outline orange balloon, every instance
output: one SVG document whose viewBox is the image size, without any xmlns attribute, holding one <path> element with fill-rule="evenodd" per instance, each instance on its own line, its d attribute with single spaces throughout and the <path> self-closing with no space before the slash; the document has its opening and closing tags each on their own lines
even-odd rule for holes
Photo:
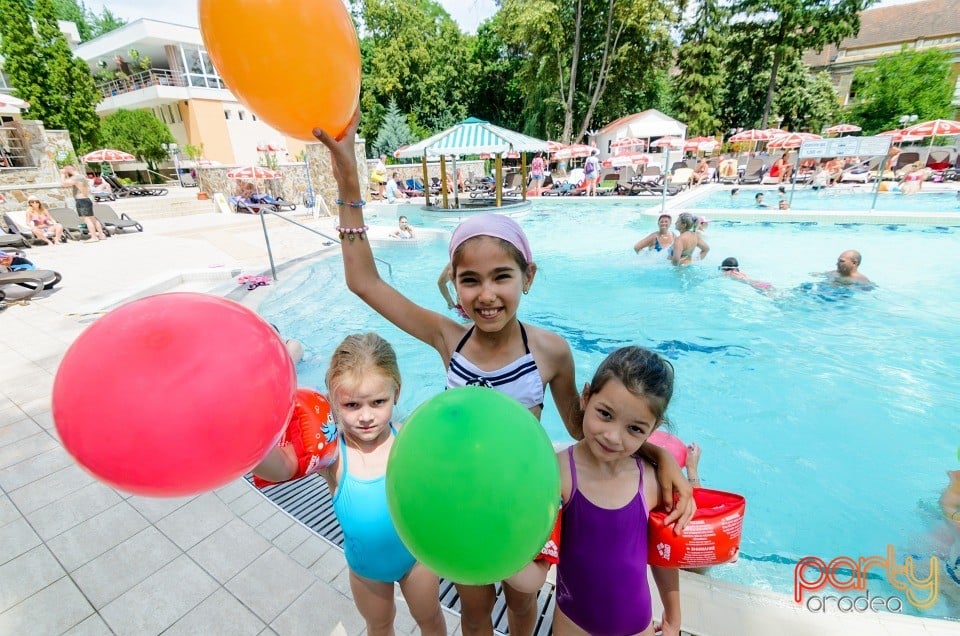
<svg viewBox="0 0 960 636">
<path fill-rule="evenodd" d="M 220 75 L 237 98 L 265 123 L 291 137 L 303 140 L 316 140 L 311 131 L 317 126 L 339 139 L 348 125 L 358 104 L 361 72 L 359 44 L 355 28 L 343 0 L 199 0 L 200 25 L 205 47 Z"/>
</svg>

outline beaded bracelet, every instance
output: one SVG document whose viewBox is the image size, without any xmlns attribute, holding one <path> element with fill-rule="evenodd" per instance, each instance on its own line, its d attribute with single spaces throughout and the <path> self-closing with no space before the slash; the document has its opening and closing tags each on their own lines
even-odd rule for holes
<svg viewBox="0 0 960 636">
<path fill-rule="evenodd" d="M 352 242 L 358 237 L 362 240 L 364 240 L 364 236 L 369 229 L 369 226 L 363 225 L 363 226 L 354 228 L 338 226 L 335 228 L 339 234 L 339 238 L 342 240 L 345 238 Z"/>
<path fill-rule="evenodd" d="M 339 198 L 335 200 L 337 205 L 347 205 L 354 208 L 361 208 L 366 205 L 366 201 L 361 199 L 361 200 L 353 202 L 346 202 Z"/>
</svg>

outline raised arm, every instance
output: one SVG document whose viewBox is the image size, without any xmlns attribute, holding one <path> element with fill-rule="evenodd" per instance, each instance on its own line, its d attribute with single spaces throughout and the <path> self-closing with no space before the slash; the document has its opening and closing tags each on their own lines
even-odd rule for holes
<svg viewBox="0 0 960 636">
<path fill-rule="evenodd" d="M 706 256 L 710 249 L 708 244 L 698 235 L 697 238 L 697 245 L 700 251 L 699 256 L 700 260 L 704 260 Z"/>
<path fill-rule="evenodd" d="M 649 442 L 645 442 L 638 453 L 656 467 L 657 480 L 660 490 L 660 499 L 669 513 L 665 520 L 666 526 L 676 522 L 674 531 L 677 535 L 692 518 L 696 510 L 692 487 L 684 476 L 680 467 L 670 452 L 663 448 Z"/>
<path fill-rule="evenodd" d="M 452 269 L 449 263 L 443 269 L 437 282 L 438 288 L 440 292 L 447 304 L 448 309 L 454 309 L 456 305 L 452 296 L 450 293 L 449 286 L 452 280 Z"/>
<path fill-rule="evenodd" d="M 314 135 L 330 150 L 333 173 L 338 185 L 338 208 L 341 231 L 341 243 L 347 287 L 368 305 L 402 330 L 437 349 L 446 362 L 449 353 L 448 341 L 455 341 L 463 328 L 456 322 L 440 314 L 418 306 L 379 277 L 367 235 L 362 206 L 362 198 L 355 151 L 355 139 L 359 118 L 358 109 L 341 139 L 334 139 L 321 129 L 314 129 Z"/>
</svg>

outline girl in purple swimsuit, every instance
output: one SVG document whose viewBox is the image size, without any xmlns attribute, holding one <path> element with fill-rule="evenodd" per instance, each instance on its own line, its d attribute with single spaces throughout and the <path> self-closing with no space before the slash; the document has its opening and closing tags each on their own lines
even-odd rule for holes
<svg viewBox="0 0 960 636">
<path fill-rule="evenodd" d="M 592 636 L 654 635 L 651 594 L 647 579 L 648 511 L 660 503 L 660 491 L 654 469 L 645 461 L 633 456 L 642 444 L 663 421 L 673 390 L 673 365 L 651 351 L 633 346 L 615 350 L 599 367 L 591 383 L 585 386 L 581 398 L 584 439 L 558 454 L 561 475 L 562 529 L 557 577 L 557 602 L 553 627 L 555 635 L 588 633 Z M 678 636 L 680 627 L 679 577 L 677 568 L 651 568 L 664 608 L 662 627 L 664 636 Z"/>
</svg>

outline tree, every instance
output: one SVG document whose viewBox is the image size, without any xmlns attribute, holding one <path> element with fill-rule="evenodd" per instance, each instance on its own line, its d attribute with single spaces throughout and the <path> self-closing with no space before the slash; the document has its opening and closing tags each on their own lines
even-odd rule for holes
<svg viewBox="0 0 960 636">
<path fill-rule="evenodd" d="M 838 122 L 841 109 L 839 99 L 829 74 L 825 71 L 813 75 L 807 65 L 796 59 L 789 71 L 782 74 L 784 80 L 776 101 L 776 111 L 783 118 L 782 126 L 785 130 L 819 132 L 827 126 Z"/>
<path fill-rule="evenodd" d="M 103 11 L 98 15 L 88 11 L 87 16 L 87 20 L 90 26 L 91 34 L 91 38 L 95 38 L 125 25 L 126 21 L 112 13 L 108 8 L 104 7 Z"/>
<path fill-rule="evenodd" d="M 0 55 L 4 56 L 3 71 L 8 76 L 17 96 L 31 103 L 30 117 L 43 119 L 46 112 L 43 98 L 44 90 L 38 79 L 43 77 L 37 71 L 40 66 L 37 42 L 31 22 L 27 4 L 24 0 L 0 0 Z"/>
<path fill-rule="evenodd" d="M 36 34 L 39 65 L 34 71 L 36 83 L 40 84 L 42 91 L 39 96 L 44 114 L 43 123 L 50 128 L 64 128 L 68 130 L 78 150 L 90 150 L 98 138 L 100 121 L 95 109 L 100 97 L 89 71 L 85 64 L 73 55 L 63 34 L 59 29 L 51 0 L 36 0 L 35 7 Z"/>
<path fill-rule="evenodd" d="M 684 115 L 690 135 L 712 135 L 720 132 L 721 122 L 719 117 L 720 103 L 720 91 L 723 85 L 722 50 L 723 40 L 719 27 L 724 24 L 725 17 L 716 0 L 702 0 L 692 22 L 683 30 L 683 39 L 677 51 L 677 64 L 679 71 L 675 83 L 675 96 L 678 108 Z"/>
<path fill-rule="evenodd" d="M 667 65 L 672 47 L 668 25 L 675 19 L 677 7 L 673 0 L 503 0 L 501 12 L 502 37 L 524 56 L 519 75 L 527 98 L 524 109 L 525 118 L 538 122 L 540 130 L 525 129 L 529 133 L 549 134 L 556 130 L 564 143 L 581 140 L 596 120 L 624 114 L 622 110 L 634 106 L 629 100 L 642 92 L 643 85 Z M 606 101 L 610 87 L 615 87 L 610 100 Z M 619 99 L 616 109 L 609 107 Z"/>
<path fill-rule="evenodd" d="M 81 42 L 89 40 L 93 37 L 90 23 L 88 21 L 89 14 L 81 4 L 78 4 L 76 0 L 52 0 L 53 11 L 57 19 L 67 21 L 76 24 L 78 32 Z"/>
<path fill-rule="evenodd" d="M 401 112 L 409 113 L 409 122 L 414 134 L 423 135 L 441 130 L 464 118 L 472 91 L 474 72 L 470 59 L 471 39 L 463 34 L 447 13 L 435 0 L 364 0 L 362 10 L 354 3 L 354 13 L 362 16 L 364 37 L 361 43 L 363 72 L 361 105 L 364 117 L 361 122 L 361 134 L 368 139 L 374 139 L 385 115 L 385 105 L 393 97 Z"/>
<path fill-rule="evenodd" d="M 899 117 L 908 114 L 917 114 L 920 121 L 951 117 L 953 113 L 951 102 L 954 93 L 950 78 L 951 53 L 933 49 L 921 51 L 909 51 L 905 49 L 896 54 L 882 57 L 871 67 L 857 69 L 854 76 L 852 97 L 856 101 L 851 110 L 852 119 L 862 126 L 866 135 L 889 129 L 899 127 Z"/>
<path fill-rule="evenodd" d="M 524 121 L 523 105 L 524 101 L 523 90 L 518 75 L 522 59 L 521 55 L 512 49 L 499 33 L 497 15 L 479 25 L 470 58 L 477 71 L 476 79 L 468 107 L 469 114 L 512 130 L 522 130 Z"/>
<path fill-rule="evenodd" d="M 860 24 L 859 13 L 877 0 L 737 0 L 734 5 L 734 11 L 741 21 L 739 27 L 750 31 L 757 54 L 772 57 L 772 63 L 760 126 L 767 127 L 775 96 L 780 65 L 786 55 L 810 49 L 822 50 L 828 44 L 838 44 L 846 37 L 857 34 Z"/>
<path fill-rule="evenodd" d="M 407 120 L 398 107 L 395 99 L 391 99 L 375 142 L 374 147 L 376 153 L 392 156 L 395 151 L 402 146 L 407 145 L 417 140 L 410 130 Z"/>
<path fill-rule="evenodd" d="M 146 110 L 129 110 L 121 109 L 103 119 L 101 128 L 105 145 L 130 153 L 147 163 L 150 170 L 155 171 L 158 162 L 167 158 L 167 152 L 162 145 L 176 142 L 166 124 Z"/>
</svg>

